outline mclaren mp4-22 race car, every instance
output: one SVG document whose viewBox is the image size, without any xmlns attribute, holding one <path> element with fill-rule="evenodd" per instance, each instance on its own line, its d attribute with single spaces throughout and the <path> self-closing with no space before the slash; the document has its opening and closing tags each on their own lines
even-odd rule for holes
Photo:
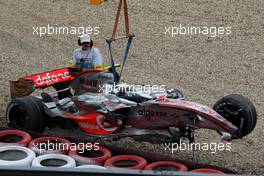
<svg viewBox="0 0 264 176">
<path fill-rule="evenodd" d="M 8 105 L 6 111 L 6 119 L 9 126 L 15 128 L 39 132 L 43 132 L 46 127 L 52 128 L 56 123 L 79 128 L 91 135 L 115 139 L 119 139 L 123 137 L 131 137 L 137 140 L 155 143 L 160 143 L 168 141 L 176 141 L 182 138 L 187 138 L 192 142 L 194 139 L 194 130 L 201 128 L 210 129 L 218 132 L 224 140 L 228 140 L 241 138 L 249 134 L 256 127 L 257 115 L 256 110 L 253 104 L 245 97 L 237 94 L 227 95 L 217 101 L 215 105 L 211 108 L 205 105 L 184 99 L 182 92 L 176 89 L 164 88 L 156 88 L 149 91 L 137 88 L 143 85 L 131 85 L 115 82 L 113 74 L 111 71 L 105 69 L 99 70 L 84 70 L 76 68 L 64 68 L 48 72 L 27 76 L 15 81 L 10 81 L 11 97 L 11 101 Z M 42 92 L 40 96 L 32 95 L 35 89 L 43 89 L 51 86 L 56 89 L 56 93 L 50 93 Z M 136 88 L 131 90 L 131 86 Z"/>
</svg>

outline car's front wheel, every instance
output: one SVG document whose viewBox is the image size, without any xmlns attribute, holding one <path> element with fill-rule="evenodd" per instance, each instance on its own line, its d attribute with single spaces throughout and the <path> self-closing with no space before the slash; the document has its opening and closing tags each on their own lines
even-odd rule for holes
<svg viewBox="0 0 264 176">
<path fill-rule="evenodd" d="M 255 107 L 249 99 L 241 95 L 236 94 L 232 94 L 224 97 L 217 101 L 213 108 L 213 109 L 221 115 L 239 129 L 237 135 L 232 137 L 235 138 L 241 138 L 247 135 L 252 132 L 256 125 L 257 119 L 257 115 Z"/>
</svg>

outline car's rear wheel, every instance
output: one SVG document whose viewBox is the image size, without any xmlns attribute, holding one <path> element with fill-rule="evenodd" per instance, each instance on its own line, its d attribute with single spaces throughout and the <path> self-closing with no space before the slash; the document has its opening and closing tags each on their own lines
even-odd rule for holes
<svg viewBox="0 0 264 176">
<path fill-rule="evenodd" d="M 38 132 L 42 132 L 45 130 L 46 124 L 46 120 L 44 112 L 44 108 L 42 103 L 41 100 L 35 97 L 31 96 L 24 96 L 26 97 L 22 97 L 14 99 L 8 104 L 6 111 L 6 118 L 8 126 L 13 128 L 25 130 L 30 130 Z"/>
<path fill-rule="evenodd" d="M 251 132 L 252 132 L 256 125 L 257 119 L 257 115 L 256 110 L 254 106 L 250 100 L 245 97 L 241 95 L 236 94 L 232 94 L 224 97 L 217 101 L 213 108 L 213 109 L 221 115 L 239 129 L 239 133 L 232 137 L 235 138 L 241 138 L 247 135 Z"/>
</svg>

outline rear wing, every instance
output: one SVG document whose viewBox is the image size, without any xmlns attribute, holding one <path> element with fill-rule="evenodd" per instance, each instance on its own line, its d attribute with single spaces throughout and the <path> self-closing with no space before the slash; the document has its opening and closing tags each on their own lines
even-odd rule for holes
<svg viewBox="0 0 264 176">
<path fill-rule="evenodd" d="M 70 68 L 61 68 L 63 69 L 59 69 L 46 72 L 42 73 L 35 74 L 23 77 L 16 81 L 10 81 L 10 90 L 11 98 L 13 98 L 30 95 L 31 93 L 35 91 L 36 88 L 42 88 L 42 89 L 53 85 L 58 83 L 71 81 L 74 77 L 71 73 L 69 69 Z"/>
<path fill-rule="evenodd" d="M 31 75 L 27 76 L 21 78 L 16 81 L 9 81 L 10 87 L 10 94 L 12 99 L 18 97 L 27 96 L 34 92 L 36 88 L 37 89 L 42 89 L 59 84 L 63 83 L 67 85 L 69 85 L 75 78 L 84 73 L 91 72 L 89 73 L 100 72 L 108 72 L 108 71 L 112 72 L 112 67 L 110 66 L 104 66 L 104 68 L 102 69 L 93 69 L 85 70 L 78 68 L 73 68 L 67 67 L 36 74 Z M 115 67 L 120 67 L 120 64 L 115 64 Z"/>
<path fill-rule="evenodd" d="M 21 78 L 24 80 L 30 80 L 34 82 L 34 87 L 37 88 L 45 88 L 58 83 L 63 82 L 67 82 L 73 79 L 74 77 L 75 76 L 71 75 L 69 68 L 61 68 L 63 69 L 59 69 L 46 72 L 32 75 Z"/>
</svg>

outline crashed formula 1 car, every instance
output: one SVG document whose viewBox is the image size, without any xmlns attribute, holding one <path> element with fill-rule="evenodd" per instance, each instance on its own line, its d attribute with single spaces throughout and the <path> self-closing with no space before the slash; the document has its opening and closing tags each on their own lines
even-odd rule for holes
<svg viewBox="0 0 264 176">
<path fill-rule="evenodd" d="M 8 105 L 6 111 L 6 117 L 8 125 L 15 128 L 43 132 L 47 126 L 51 127 L 62 122 L 66 126 L 70 125 L 80 128 L 89 134 L 97 136 L 118 139 L 124 137 L 131 137 L 136 140 L 147 141 L 154 143 L 160 143 L 168 141 L 176 141 L 182 138 L 188 138 L 191 142 L 194 141 L 194 130 L 200 128 L 211 129 L 218 132 L 224 140 L 228 140 L 241 138 L 249 134 L 256 127 L 257 115 L 254 105 L 246 98 L 240 95 L 234 94 L 226 96 L 217 101 L 213 108 L 194 102 L 184 100 L 183 94 L 179 91 L 175 89 L 161 89 L 147 92 L 141 91 L 135 91 L 131 92 L 127 91 L 129 86 L 125 84 L 115 84 L 112 72 L 105 70 L 83 70 L 75 68 L 65 68 L 48 72 L 24 77 L 17 81 L 11 81 L 11 94 L 12 100 Z M 41 96 L 29 96 L 37 88 L 43 89 L 52 85 L 57 90 L 57 94 L 42 93 Z"/>
</svg>

